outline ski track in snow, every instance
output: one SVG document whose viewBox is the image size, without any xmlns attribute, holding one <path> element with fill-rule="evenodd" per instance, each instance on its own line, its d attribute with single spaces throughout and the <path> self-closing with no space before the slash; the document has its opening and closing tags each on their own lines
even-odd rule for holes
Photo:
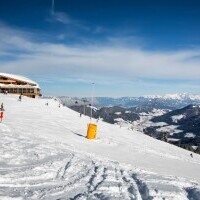
<svg viewBox="0 0 200 200">
<path fill-rule="evenodd" d="M 78 114 L 66 108 L 58 108 L 58 102 L 53 100 L 49 100 L 49 107 L 45 106 L 46 100 L 36 99 L 36 100 L 23 97 L 22 102 L 17 102 L 17 97 L 13 95 L 3 96 L 2 94 L 1 99 L 5 104 L 5 118 L 0 125 L 0 200 L 100 200 L 200 200 L 200 192 L 199 183 L 195 179 L 199 180 L 198 169 L 199 163 L 199 158 L 197 154 L 191 159 L 188 152 L 168 144 L 153 139 L 143 135 L 138 132 L 130 132 L 122 128 L 121 129 L 116 126 L 100 122 L 98 136 L 97 140 L 89 141 L 84 138 L 86 123 L 88 123 L 88 118 L 84 117 L 80 118 Z"/>
<path fill-rule="evenodd" d="M 51 143 L 34 137 L 29 134 L 27 135 L 20 133 L 11 132 L 9 128 L 4 124 L 0 124 L 0 131 L 1 135 L 0 146 L 0 200 L 13 199 L 20 200 L 22 199 L 61 200 L 67 199 L 72 200 L 81 200 L 85 199 L 94 200 L 114 200 L 118 199 L 125 200 L 139 200 L 162 199 L 168 200 L 177 199 L 183 200 L 186 199 L 200 199 L 200 190 L 195 183 L 189 183 L 181 179 L 173 177 L 162 176 L 152 173 L 136 169 L 132 170 L 125 166 L 121 166 L 119 163 L 111 161 L 102 161 L 86 155 L 72 151 L 69 146 L 55 142 Z"/>
</svg>

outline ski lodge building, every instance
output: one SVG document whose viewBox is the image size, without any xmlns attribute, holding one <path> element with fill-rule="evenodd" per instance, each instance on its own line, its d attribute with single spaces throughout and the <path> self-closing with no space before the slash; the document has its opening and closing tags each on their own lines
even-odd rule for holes
<svg viewBox="0 0 200 200">
<path fill-rule="evenodd" d="M 0 93 L 5 93 L 16 94 L 20 95 L 21 93 L 22 95 L 30 97 L 35 98 L 38 96 L 40 96 L 40 92 L 41 90 L 38 84 L 27 78 L 22 76 L 15 75 L 4 73 L 0 73 Z"/>
</svg>

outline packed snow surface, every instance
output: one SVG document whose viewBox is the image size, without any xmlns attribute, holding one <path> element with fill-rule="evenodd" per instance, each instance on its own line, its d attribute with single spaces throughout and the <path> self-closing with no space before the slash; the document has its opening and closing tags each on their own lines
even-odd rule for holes
<svg viewBox="0 0 200 200">
<path fill-rule="evenodd" d="M 87 117 L 82 115 L 81 119 L 79 114 L 65 107 L 59 107 L 59 102 L 55 100 L 48 100 L 48 107 L 45 99 L 30 99 L 24 96 L 21 102 L 17 101 L 18 96 L 10 95 L 0 95 L 0 102 L 4 103 L 5 110 L 3 122 L 0 125 L 0 200 L 13 199 L 19 200 L 24 199 L 36 200 L 41 199 L 49 200 L 60 199 L 80 200 L 85 199 L 93 200 L 114 199 L 126 200 L 159 199 L 171 200 L 200 199 L 200 190 L 199 186 L 200 180 L 200 156 L 194 153 L 192 158 L 189 152 L 185 150 L 161 141 L 156 140 L 139 132 L 132 131 L 99 121 L 98 125 L 97 140 L 86 140 L 87 125 L 91 120 Z"/>
</svg>

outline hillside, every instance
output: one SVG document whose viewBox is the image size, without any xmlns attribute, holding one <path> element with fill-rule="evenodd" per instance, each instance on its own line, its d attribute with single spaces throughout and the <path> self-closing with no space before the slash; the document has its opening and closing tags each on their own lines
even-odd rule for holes
<svg viewBox="0 0 200 200">
<path fill-rule="evenodd" d="M 0 125 L 0 132 L 1 136 L 0 145 L 0 199 L 99 199 L 178 199 L 182 200 L 187 199 L 200 199 L 200 176 L 199 172 L 200 162 L 200 156 L 196 154 L 191 157 L 189 152 L 185 150 L 161 141 L 156 140 L 139 132 L 129 130 L 100 121 L 98 123 L 98 136 L 96 140 L 88 141 L 85 137 L 87 129 L 87 125 L 91 120 L 85 116 L 80 117 L 78 113 L 65 107 L 59 107 L 59 103 L 55 100 L 47 99 L 31 99 L 23 97 L 22 102 L 17 102 L 18 96 L 6 95 L 0 95 L 0 102 L 4 103 L 5 111 L 5 118 Z M 48 106 L 44 105 L 48 102 Z"/>
<path fill-rule="evenodd" d="M 134 112 L 133 112 L 129 109 L 124 108 L 116 106 L 112 107 L 105 107 L 98 109 L 94 110 L 92 116 L 96 119 L 102 118 L 101 119 L 104 121 L 113 124 L 117 122 L 117 120 L 121 119 L 125 121 L 131 121 L 131 122 L 139 119 L 140 118 L 138 114 Z M 91 116 L 91 108 L 86 106 L 85 107 L 83 106 L 76 105 L 70 107 L 71 109 L 76 111 L 80 113 L 82 113 L 88 116 Z M 132 110 L 134 109 L 133 107 Z"/>
<path fill-rule="evenodd" d="M 190 105 L 180 109 L 174 110 L 163 115 L 155 117 L 151 120 L 155 125 L 150 127 L 146 129 L 146 133 L 147 132 L 151 133 L 152 136 L 161 137 L 162 137 L 162 133 L 165 132 L 168 134 L 168 140 L 184 148 L 200 153 L 200 106 L 198 105 Z M 165 124 L 165 125 L 161 127 L 157 126 L 156 124 L 160 123 L 160 122 Z M 174 131 L 172 131 L 172 126 L 173 128 L 174 126 Z M 171 127 L 170 131 L 168 127 Z"/>
</svg>

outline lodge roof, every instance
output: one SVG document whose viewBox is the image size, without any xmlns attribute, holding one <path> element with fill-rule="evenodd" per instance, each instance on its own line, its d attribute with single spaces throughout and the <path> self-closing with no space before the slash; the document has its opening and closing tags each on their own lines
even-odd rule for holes
<svg viewBox="0 0 200 200">
<path fill-rule="evenodd" d="M 20 75 L 16 75 L 5 73 L 0 73 L 0 76 L 12 79 L 17 81 L 21 81 L 27 83 L 27 85 L 33 85 L 38 88 L 39 88 L 39 84 L 25 77 Z"/>
</svg>

